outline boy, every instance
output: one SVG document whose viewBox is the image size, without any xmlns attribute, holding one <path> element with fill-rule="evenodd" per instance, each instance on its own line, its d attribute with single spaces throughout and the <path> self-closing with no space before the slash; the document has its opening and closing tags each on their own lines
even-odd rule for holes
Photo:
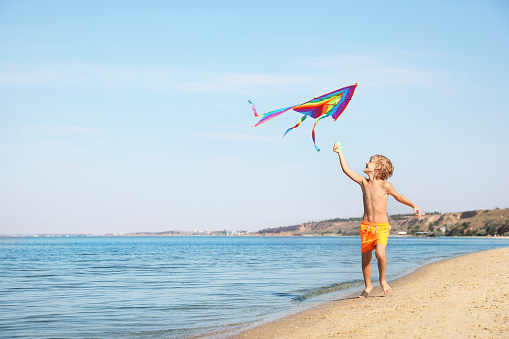
<svg viewBox="0 0 509 339">
<path fill-rule="evenodd" d="M 388 222 L 388 218 L 386 210 L 387 206 L 388 195 L 392 195 L 397 201 L 413 208 L 413 211 L 419 219 L 422 215 L 421 211 L 416 205 L 396 191 L 390 183 L 385 181 L 393 174 L 394 169 L 390 160 L 383 156 L 379 155 L 372 156 L 366 166 L 364 173 L 369 177 L 367 178 L 357 174 L 349 168 L 342 152 L 342 148 L 338 143 L 334 143 L 333 151 L 338 154 L 343 172 L 350 178 L 361 186 L 363 194 L 364 213 L 361 225 L 361 239 L 362 267 L 365 284 L 365 288 L 359 297 L 364 298 L 368 296 L 372 289 L 371 280 L 371 270 L 372 250 L 375 249 L 375 254 L 378 262 L 379 278 L 380 284 L 385 294 L 388 294 L 392 289 L 387 282 L 385 275 L 387 261 L 385 253 L 388 237 L 391 227 Z"/>
</svg>

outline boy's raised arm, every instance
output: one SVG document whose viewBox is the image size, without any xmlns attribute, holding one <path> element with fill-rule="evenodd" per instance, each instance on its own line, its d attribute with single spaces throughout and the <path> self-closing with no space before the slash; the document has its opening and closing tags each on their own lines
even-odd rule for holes
<svg viewBox="0 0 509 339">
<path fill-rule="evenodd" d="M 336 142 L 335 142 L 333 147 L 333 151 L 337 153 L 339 157 L 341 166 L 344 173 L 350 178 L 354 181 L 360 184 L 363 179 L 365 179 L 363 176 L 359 175 L 349 168 L 342 152 L 342 147 Z"/>
</svg>

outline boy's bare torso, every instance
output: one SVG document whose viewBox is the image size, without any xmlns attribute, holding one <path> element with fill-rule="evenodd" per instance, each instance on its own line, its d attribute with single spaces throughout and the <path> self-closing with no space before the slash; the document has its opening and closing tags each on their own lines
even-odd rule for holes
<svg viewBox="0 0 509 339">
<path fill-rule="evenodd" d="M 376 179 L 372 180 L 364 178 L 359 184 L 360 184 L 363 194 L 364 213 L 363 220 L 375 223 L 388 223 L 388 217 L 386 212 L 387 208 L 388 194 L 388 186 L 385 181 Z"/>
</svg>

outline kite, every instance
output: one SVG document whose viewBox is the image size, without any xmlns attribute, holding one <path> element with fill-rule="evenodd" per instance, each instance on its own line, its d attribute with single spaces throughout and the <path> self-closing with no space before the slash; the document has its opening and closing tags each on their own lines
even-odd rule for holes
<svg viewBox="0 0 509 339">
<path fill-rule="evenodd" d="M 292 109 L 297 112 L 298 112 L 304 115 L 296 125 L 286 130 L 283 137 L 291 130 L 297 128 L 308 116 L 314 119 L 317 119 L 312 130 L 312 137 L 315 149 L 320 152 L 320 149 L 316 146 L 315 137 L 315 125 L 321 120 L 330 116 L 336 121 L 336 120 L 343 112 L 349 103 L 358 83 L 353 85 L 341 88 L 313 99 L 301 104 L 280 109 L 269 112 L 261 115 L 262 118 L 253 127 L 257 126 L 288 111 Z M 254 104 L 250 100 L 249 102 L 252 106 L 253 112 L 256 117 L 260 116 L 257 112 Z"/>
</svg>

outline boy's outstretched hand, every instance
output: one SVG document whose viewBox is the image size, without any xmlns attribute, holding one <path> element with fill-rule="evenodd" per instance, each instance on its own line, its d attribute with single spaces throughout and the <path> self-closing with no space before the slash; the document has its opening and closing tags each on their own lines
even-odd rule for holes
<svg viewBox="0 0 509 339">
<path fill-rule="evenodd" d="M 419 220 L 422 216 L 422 213 L 420 209 L 416 206 L 413 207 L 414 211 L 413 210 L 414 214 L 418 217 Z"/>
</svg>

